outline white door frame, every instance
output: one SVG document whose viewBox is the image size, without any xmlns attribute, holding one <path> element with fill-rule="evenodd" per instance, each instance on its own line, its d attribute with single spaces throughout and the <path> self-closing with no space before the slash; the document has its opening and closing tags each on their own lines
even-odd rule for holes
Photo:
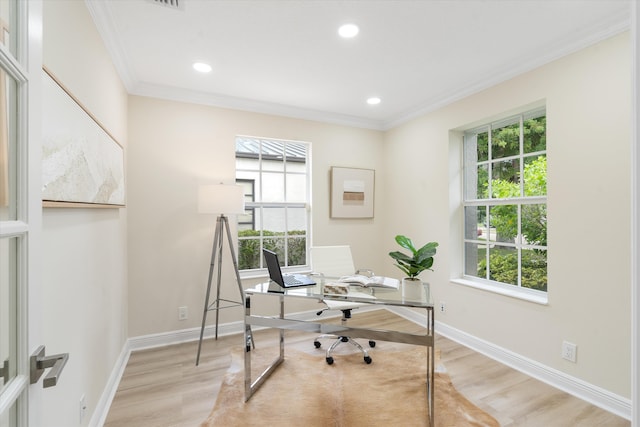
<svg viewBox="0 0 640 427">
<path fill-rule="evenodd" d="M 41 297 L 44 278 L 42 274 L 42 199 L 41 195 L 42 169 L 42 146 L 41 137 L 42 117 L 41 113 L 42 97 L 43 31 L 43 7 L 42 0 L 28 0 L 28 7 L 28 64 L 29 84 L 28 107 L 27 115 L 28 125 L 28 206 L 30 229 L 28 257 L 28 294 L 27 298 L 28 310 L 28 344 L 29 356 L 33 353 L 39 345 L 43 344 L 41 313 L 44 302 Z M 28 426 L 46 426 L 46 421 L 42 419 L 42 413 L 44 392 L 41 378 L 38 383 L 31 385 L 28 390 Z"/>
<path fill-rule="evenodd" d="M 640 308 L 640 268 L 638 260 L 640 256 L 640 131 L 638 127 L 638 115 L 640 111 L 640 61 L 640 11 L 637 0 L 630 0 L 631 8 L 632 86 L 633 90 L 632 97 L 632 163 L 632 248 L 631 252 L 632 274 L 631 292 L 632 298 L 631 308 L 632 330 L 631 342 L 632 346 L 632 364 L 631 368 L 632 374 L 632 391 L 631 395 L 632 426 L 640 427 L 640 316 L 638 312 Z"/>
</svg>

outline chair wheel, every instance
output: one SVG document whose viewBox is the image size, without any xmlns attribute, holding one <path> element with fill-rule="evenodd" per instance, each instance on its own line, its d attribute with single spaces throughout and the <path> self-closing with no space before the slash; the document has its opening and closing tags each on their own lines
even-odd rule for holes
<svg viewBox="0 0 640 427">
<path fill-rule="evenodd" d="M 372 362 L 372 358 L 370 356 L 366 356 L 365 358 L 364 356 L 364 362 L 365 360 L 366 364 L 371 364 Z"/>
<path fill-rule="evenodd" d="M 372 349 L 373 348 L 376 346 L 376 342 L 374 341 L 369 341 L 369 345 Z"/>
<path fill-rule="evenodd" d="M 315 348 L 320 348 L 321 346 L 321 342 L 317 341 L 314 341 L 314 344 Z"/>
<path fill-rule="evenodd" d="M 326 362 L 328 365 L 332 365 L 334 361 L 333 357 L 328 357 L 326 358 Z"/>
</svg>

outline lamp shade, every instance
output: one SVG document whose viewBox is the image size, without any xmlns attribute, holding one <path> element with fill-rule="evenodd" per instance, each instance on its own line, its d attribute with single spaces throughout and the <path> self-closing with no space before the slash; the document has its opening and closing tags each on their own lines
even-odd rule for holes
<svg viewBox="0 0 640 427">
<path fill-rule="evenodd" d="M 243 187 L 236 185 L 213 184 L 215 185 L 204 185 L 199 187 L 198 194 L 198 213 L 229 214 L 242 214 L 245 212 L 244 207 L 244 196 Z"/>
</svg>

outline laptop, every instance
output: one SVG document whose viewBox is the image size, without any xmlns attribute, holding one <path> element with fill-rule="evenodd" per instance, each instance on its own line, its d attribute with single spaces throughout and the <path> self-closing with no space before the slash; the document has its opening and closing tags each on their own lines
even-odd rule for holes
<svg viewBox="0 0 640 427">
<path fill-rule="evenodd" d="M 263 253 L 269 273 L 270 279 L 281 287 L 284 288 L 289 288 L 316 285 L 315 281 L 309 276 L 301 274 L 283 274 L 281 270 L 277 255 L 275 252 L 263 248 Z"/>
</svg>

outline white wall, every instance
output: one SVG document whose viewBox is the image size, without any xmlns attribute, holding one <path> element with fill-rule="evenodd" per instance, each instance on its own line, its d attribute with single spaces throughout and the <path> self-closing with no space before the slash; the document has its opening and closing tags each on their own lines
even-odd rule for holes
<svg viewBox="0 0 640 427">
<path fill-rule="evenodd" d="M 79 426 L 79 399 L 84 393 L 88 407 L 83 425 L 87 425 L 127 339 L 127 284 L 126 209 L 71 209 L 45 208 L 42 214 L 42 274 L 44 294 L 42 298 L 42 318 L 44 343 L 48 354 L 68 352 L 70 357 L 57 386 L 43 393 L 44 412 L 40 415 L 48 426 Z M 114 69 L 84 3 L 80 1 L 44 1 L 43 62 L 99 121 L 103 124 L 121 145 L 127 148 L 127 94 Z"/>
<path fill-rule="evenodd" d="M 129 315 L 130 337 L 199 327 L 201 323 L 215 222 L 215 216 L 197 214 L 197 189 L 200 184 L 225 182 L 232 183 L 235 178 L 235 135 L 248 135 L 310 142 L 312 163 L 312 234 L 314 244 L 351 244 L 357 262 L 377 263 L 383 255 L 376 247 L 382 223 L 381 215 L 365 220 L 329 220 L 329 172 L 331 166 L 342 166 L 381 169 L 382 136 L 380 132 L 183 103 L 131 96 L 129 101 L 128 206 L 129 231 L 128 238 L 129 262 Z M 229 270 L 224 270 L 225 280 L 223 297 L 239 299 L 235 281 Z M 243 311 L 240 307 L 221 311 L 221 323 L 241 320 Z M 189 320 L 178 321 L 178 309 L 181 305 L 189 308 Z M 383 196 L 377 192 L 379 206 L 384 204 Z M 208 324 L 214 324 L 214 316 L 211 312 Z M 263 279 L 242 281 L 247 285 Z M 377 174 L 377 181 L 384 180 L 384 174 Z"/>
<path fill-rule="evenodd" d="M 481 339 L 625 397 L 630 398 L 630 273 L 631 179 L 630 158 L 631 102 L 629 33 L 624 33 L 393 129 L 385 137 L 385 167 L 394 169 L 386 183 L 387 217 L 382 242 L 390 242 L 395 234 L 406 234 L 421 243 L 433 240 L 440 242 L 433 273 L 425 273 L 422 279 L 431 282 L 435 301 L 446 301 L 446 314 L 437 314 L 437 320 Z M 459 175 L 460 158 L 455 131 L 542 100 L 546 103 L 548 123 L 548 305 L 540 305 L 452 283 L 460 270 L 460 243 L 459 180 L 452 189 L 448 183 Z M 563 339 L 578 344 L 578 364 L 561 359 L 560 350 Z"/>
</svg>

